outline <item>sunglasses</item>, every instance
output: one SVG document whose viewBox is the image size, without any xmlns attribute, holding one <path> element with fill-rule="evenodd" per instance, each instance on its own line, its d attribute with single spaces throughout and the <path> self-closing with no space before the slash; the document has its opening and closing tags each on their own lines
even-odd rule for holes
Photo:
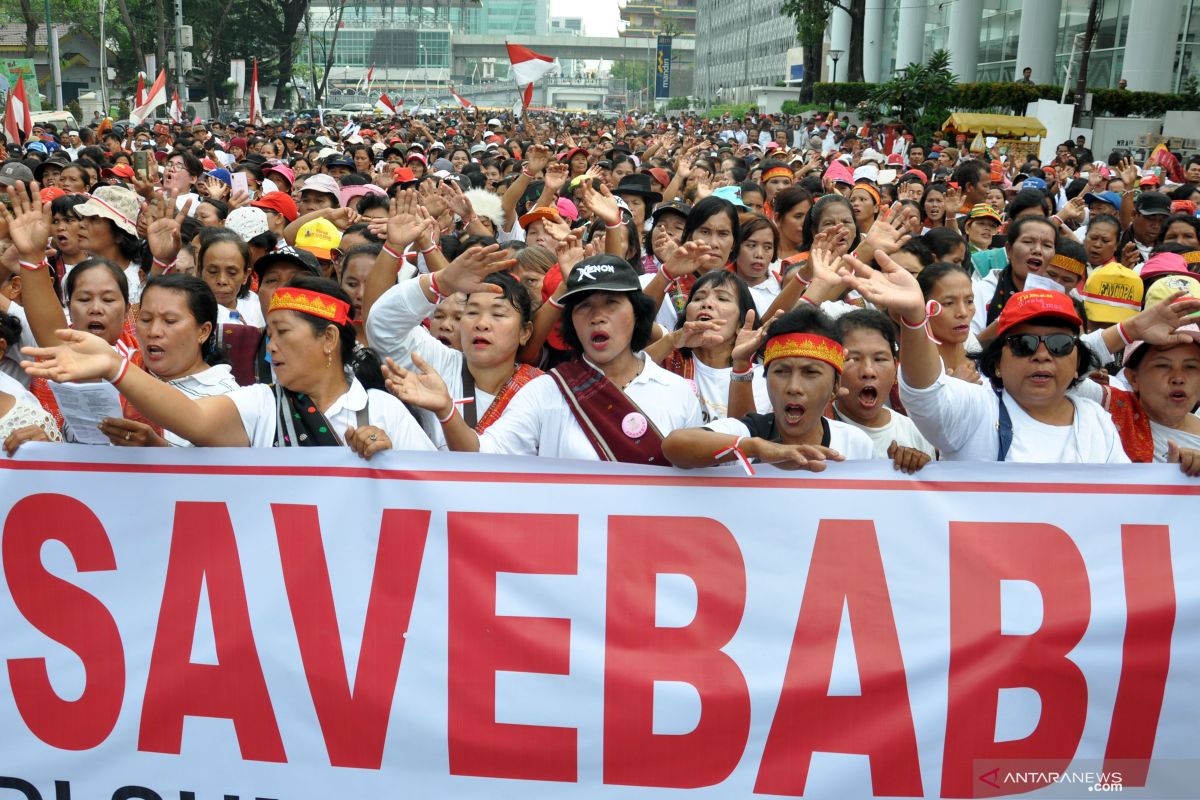
<svg viewBox="0 0 1200 800">
<path fill-rule="evenodd" d="M 1065 333 L 1053 333 L 1044 335 L 1025 334 L 1013 335 L 1006 338 L 1005 342 L 1014 356 L 1022 358 L 1030 357 L 1039 350 L 1040 345 L 1044 343 L 1048 352 L 1055 357 L 1062 357 L 1070 354 L 1074 351 L 1077 341 L 1076 337 Z"/>
</svg>

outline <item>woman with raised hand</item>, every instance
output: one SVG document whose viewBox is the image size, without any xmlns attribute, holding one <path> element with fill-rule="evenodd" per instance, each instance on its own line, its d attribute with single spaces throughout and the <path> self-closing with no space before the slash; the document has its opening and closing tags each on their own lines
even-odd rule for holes
<svg viewBox="0 0 1200 800">
<path fill-rule="evenodd" d="M 58 381 L 108 380 L 151 421 L 199 446 L 290 447 L 347 445 L 365 459 L 385 449 L 433 450 L 433 446 L 402 403 L 381 390 L 366 388 L 360 378 L 379 382 L 378 362 L 356 352 L 356 332 L 349 319 L 350 301 L 332 280 L 299 274 L 272 296 L 268 314 L 269 351 L 278 384 L 244 386 L 224 395 L 192 398 L 135 366 L 94 335 L 78 330 L 58 330 L 59 345 L 26 349 L 26 355 L 39 359 L 21 364 L 32 375 Z"/>
<path fill-rule="evenodd" d="M 628 262 L 607 254 L 584 259 L 571 270 L 560 298 L 563 309 L 562 337 L 576 357 L 528 383 L 515 397 L 499 420 L 480 435 L 464 422 L 450 393 L 436 371 L 414 357 L 419 373 L 398 367 L 389 379 L 389 386 L 402 400 L 436 412 L 451 450 L 527 455 L 663 465 L 662 438 L 676 428 L 699 425 L 703 419 L 700 406 L 688 382 L 658 366 L 641 351 L 648 344 L 654 323 L 654 303 L 641 292 L 637 272 Z"/>
<path fill-rule="evenodd" d="M 480 434 L 498 420 L 520 389 L 542 373 L 538 368 L 516 362 L 518 350 L 528 341 L 532 327 L 532 307 L 527 291 L 510 273 L 503 272 L 516 264 L 499 245 L 471 248 L 438 273 L 423 275 L 390 287 L 373 305 L 365 328 L 374 347 L 389 359 L 389 364 L 411 370 L 417 367 L 417 359 L 439 374 L 453 397 L 462 399 L 461 412 L 467 425 Z M 433 312 L 443 298 L 461 293 L 466 297 L 458 332 L 460 348 L 444 345 L 422 327 L 421 322 Z M 421 423 L 439 449 L 447 444 L 437 418 L 430 411 L 420 410 Z"/>
<path fill-rule="evenodd" d="M 699 427 L 673 431 L 664 444 L 664 453 L 675 467 L 696 468 L 742 460 L 777 464 L 782 467 L 823 470 L 826 460 L 861 459 L 875 458 L 871 438 L 851 425 L 824 417 L 825 410 L 838 394 L 845 354 L 835 322 L 817 308 L 803 306 L 780 316 L 768 326 L 761 353 L 772 412 L 720 419 Z"/>
<path fill-rule="evenodd" d="M 938 313 L 929 319 L 929 332 L 936 341 L 940 357 L 948 374 L 975 383 L 982 383 L 974 358 L 981 347 L 969 328 L 975 312 L 973 282 L 966 268 L 948 263 L 938 263 L 925 268 L 916 277 L 927 304 L 931 301 L 937 302 Z"/>
<path fill-rule="evenodd" d="M 980 367 L 988 386 L 955 379 L 946 373 L 935 343 L 926 335 L 929 315 L 924 294 L 915 278 L 884 254 L 876 257 L 882 272 L 848 256 L 841 269 L 843 279 L 874 304 L 887 308 L 901 319 L 900 372 L 900 399 L 922 435 L 938 448 L 943 460 L 1072 463 L 1129 463 L 1113 423 L 1100 404 L 1069 392 L 1092 370 L 1091 348 L 1080 339 L 1081 321 L 1068 295 L 1042 290 L 1020 291 L 1010 298 L 996 324 L 997 335 L 981 352 Z M 1164 343 L 1185 341 L 1191 338 L 1174 332 L 1185 316 L 1200 309 L 1200 301 L 1192 300 L 1172 304 L 1164 303 L 1123 322 L 1124 330 L 1111 329 L 1101 332 L 1099 346 L 1120 350 L 1122 335 Z"/>
</svg>

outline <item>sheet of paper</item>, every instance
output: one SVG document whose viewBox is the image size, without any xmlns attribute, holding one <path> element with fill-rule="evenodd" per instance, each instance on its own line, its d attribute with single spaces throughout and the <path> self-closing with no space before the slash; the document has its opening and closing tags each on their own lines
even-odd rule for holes
<svg viewBox="0 0 1200 800">
<path fill-rule="evenodd" d="M 1065 294 L 1066 290 L 1064 286 L 1053 280 L 1034 273 L 1031 273 L 1026 276 L 1024 290 L 1030 290 L 1041 289 Z"/>
<path fill-rule="evenodd" d="M 55 397 L 67 428 L 74 440 L 81 444 L 110 445 L 110 440 L 97 428 L 104 418 L 121 418 L 123 414 L 118 390 L 107 382 L 87 383 L 51 383 L 50 387 Z"/>
</svg>

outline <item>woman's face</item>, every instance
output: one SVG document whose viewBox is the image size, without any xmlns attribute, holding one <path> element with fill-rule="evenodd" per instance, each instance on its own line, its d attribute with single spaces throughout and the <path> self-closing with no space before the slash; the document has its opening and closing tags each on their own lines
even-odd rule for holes
<svg viewBox="0 0 1200 800">
<path fill-rule="evenodd" d="M 693 231 L 690 240 L 706 244 L 713 248 L 717 257 L 712 260 L 717 267 L 727 264 L 734 244 L 734 235 L 733 224 L 727 214 L 718 211 L 700 223 Z M 719 258 L 719 264 L 716 263 Z"/>
<path fill-rule="evenodd" d="M 1055 253 L 1055 228 L 1047 224 L 1026 224 L 1021 230 L 1019 236 L 1008 244 L 1009 261 L 1013 269 L 1013 274 L 1023 280 L 1030 273 L 1039 274 Z"/>
<path fill-rule="evenodd" d="M 1094 267 L 1102 266 L 1114 260 L 1118 241 L 1118 230 L 1111 224 L 1093 224 L 1088 227 L 1084 242 L 1084 247 L 1088 257 L 1089 264 Z"/>
<path fill-rule="evenodd" d="M 752 212 L 759 214 L 764 214 L 765 197 L 757 191 L 743 191 L 742 196 L 743 202 L 749 207 Z"/>
<path fill-rule="evenodd" d="M 176 271 L 183 274 L 195 276 L 197 272 L 197 268 L 193 254 L 190 249 L 184 248 L 179 251 L 176 258 Z"/>
<path fill-rule="evenodd" d="M 697 321 L 705 322 L 716 321 L 721 322 L 720 334 L 724 343 L 733 341 L 741 324 L 740 315 L 740 308 L 734 285 L 730 282 L 718 285 L 708 284 L 694 291 L 685 309 L 685 317 L 688 322 Z"/>
<path fill-rule="evenodd" d="M 897 371 L 896 360 L 889 343 L 878 331 L 862 328 L 856 328 L 845 334 L 845 361 L 840 385 L 848 392 L 838 402 L 839 408 L 858 424 L 871 424 L 879 417 L 895 383 Z"/>
<path fill-rule="evenodd" d="M 924 208 L 927 219 L 933 222 L 939 222 L 944 219 L 945 211 L 944 195 L 941 191 L 931 190 L 925 196 Z"/>
<path fill-rule="evenodd" d="M 795 246 L 799 246 L 803 239 L 803 225 L 808 212 L 812 205 L 811 201 L 804 201 L 791 208 L 785 213 L 777 217 L 776 221 L 779 228 L 781 238 L 785 241 L 790 242 Z"/>
<path fill-rule="evenodd" d="M 873 197 L 863 189 L 855 188 L 850 194 L 850 201 L 853 208 L 855 221 L 860 231 L 865 233 L 875 221 L 878 207 Z"/>
<path fill-rule="evenodd" d="M 582 174 L 586 172 L 588 168 L 588 157 L 584 154 L 580 153 L 575 155 L 570 159 L 569 166 L 570 175 L 574 176 Z"/>
<path fill-rule="evenodd" d="M 301 158 L 296 160 L 292 167 L 294 173 L 297 177 L 308 174 L 311 170 L 307 160 Z"/>
<path fill-rule="evenodd" d="M 1138 396 L 1149 417 L 1160 424 L 1175 427 L 1180 426 L 1200 400 L 1200 343 L 1188 343 L 1167 347 L 1153 347 L 1141 361 L 1136 369 L 1126 369 L 1131 387 Z"/>
<path fill-rule="evenodd" d="M 371 175 L 371 159 L 368 151 L 360 149 L 355 151 L 354 158 L 355 167 L 357 171 L 365 175 Z"/>
<path fill-rule="evenodd" d="M 204 227 L 221 227 L 223 223 L 215 207 L 209 203 L 205 202 L 200 204 L 197 208 L 195 213 L 195 217 Z"/>
<path fill-rule="evenodd" d="M 1063 356 L 1052 356 L 1043 342 L 1039 344 L 1037 351 L 1032 356 L 1022 357 L 1014 355 L 1009 344 L 1004 346 L 998 369 L 998 373 L 1005 390 L 1011 395 L 1026 409 L 1051 408 L 1062 399 L 1076 376 L 1077 354 L 1074 350 Z M 1038 335 L 1064 333 L 1075 334 L 1067 328 L 1043 325 L 1021 324 L 1014 327 L 1004 334 L 1005 338 L 1026 333 Z"/>
<path fill-rule="evenodd" d="M 945 275 L 934 283 L 929 299 L 936 300 L 942 307 L 941 313 L 930 319 L 931 332 L 937 339 L 946 344 L 964 344 L 970 335 L 970 324 L 975 312 L 974 294 L 971 279 L 966 275 L 958 272 Z"/>
<path fill-rule="evenodd" d="M 1181 221 L 1177 221 L 1170 224 L 1166 230 L 1163 239 L 1163 243 L 1174 243 L 1194 248 L 1200 248 L 1200 241 L 1196 234 L 1196 230 L 1191 224 Z"/>
<path fill-rule="evenodd" d="M 362 301 L 366 281 L 374 261 L 374 257 L 368 254 L 353 257 L 347 261 L 343 268 L 340 284 L 343 289 L 350 297 L 352 304 L 352 318 L 356 320 L 362 320 Z"/>
<path fill-rule="evenodd" d="M 179 156 L 173 156 L 167 160 L 163 177 L 163 185 L 167 190 L 182 193 L 189 192 L 192 182 L 192 177 L 188 171 L 184 159 Z"/>
<path fill-rule="evenodd" d="M 78 230 L 78 238 L 79 247 L 90 254 L 101 254 L 110 250 L 115 246 L 115 236 L 112 224 L 108 219 L 93 215 L 82 217 Z"/>
<path fill-rule="evenodd" d="M 737 262 L 737 273 L 750 285 L 756 285 L 767 278 L 770 265 L 775 259 L 774 237 L 771 230 L 764 227 L 755 231 L 744 239 L 739 250 Z"/>
<path fill-rule="evenodd" d="M 768 392 L 775 415 L 776 424 L 784 442 L 796 442 L 817 427 L 827 405 L 833 398 L 837 387 L 837 373 L 831 365 L 814 359 L 799 357 L 783 357 L 773 360 L 767 368 L 766 379 Z"/>
<path fill-rule="evenodd" d="M 430 333 L 442 343 L 454 349 L 461 349 L 460 326 L 465 306 L 465 296 L 461 294 L 456 294 L 437 305 L 430 317 Z"/>
<path fill-rule="evenodd" d="M 1005 206 L 1005 196 L 1003 190 L 997 187 L 988 188 L 985 201 L 995 209 L 1000 210 Z"/>
<path fill-rule="evenodd" d="M 676 244 L 680 243 L 685 228 L 686 220 L 678 214 L 672 213 L 662 213 L 654 225 L 652 234 L 657 234 L 659 230 L 663 230 Z M 652 242 L 655 237 L 652 235 Z"/>
<path fill-rule="evenodd" d="M 72 328 L 89 332 L 102 338 L 110 344 L 115 344 L 120 337 L 127 309 L 115 277 L 106 267 L 92 267 L 77 276 L 69 303 Z"/>
<path fill-rule="evenodd" d="M 237 298 L 247 278 L 247 267 L 240 251 L 234 244 L 227 242 L 219 242 L 212 245 L 205 251 L 201 268 L 201 277 L 213 292 L 219 304 L 229 309 L 236 308 Z"/>
<path fill-rule="evenodd" d="M 459 326 L 460 347 L 470 365 L 482 368 L 488 368 L 514 364 L 518 348 L 527 341 L 533 326 L 523 324 L 520 313 L 508 299 L 492 293 L 477 292 L 467 296 Z"/>
<path fill-rule="evenodd" d="M 986 217 L 979 217 L 968 222 L 965 226 L 968 241 L 978 249 L 987 249 L 991 247 L 992 240 L 998 228 L 996 221 Z"/>
<path fill-rule="evenodd" d="M 545 274 L 532 267 L 526 267 L 519 262 L 512 270 L 513 275 L 525 288 L 530 298 L 535 312 L 542 305 L 542 290 Z"/>
<path fill-rule="evenodd" d="M 468 152 L 457 148 L 452 154 L 450 160 L 454 168 L 454 171 L 460 173 L 470 161 Z"/>
<path fill-rule="evenodd" d="M 338 338 L 329 333 L 317 333 L 301 313 L 288 310 L 276 310 L 268 315 L 267 323 L 268 337 L 267 348 L 278 383 L 285 388 L 299 391 L 325 368 L 331 355 L 338 355 Z"/>
<path fill-rule="evenodd" d="M 426 172 L 426 167 L 418 160 L 414 159 L 409 161 L 407 165 L 413 172 L 415 179 L 419 180 L 419 179 L 423 178 Z"/>
<path fill-rule="evenodd" d="M 145 365 L 153 373 L 166 381 L 184 375 L 201 361 L 201 347 L 212 332 L 212 326 L 209 322 L 199 325 L 188 306 L 188 298 L 184 291 L 152 286 L 142 295 L 136 326 L 137 337 Z"/>
<path fill-rule="evenodd" d="M 55 214 L 52 220 L 52 231 L 56 248 L 65 255 L 74 256 L 80 252 L 80 231 L 82 224 L 81 219 L 72 212 L 65 214 Z"/>
<path fill-rule="evenodd" d="M 611 175 L 614 185 L 620 182 L 620 179 L 635 172 L 632 162 L 628 161 L 624 161 L 614 166 Z M 585 167 L 583 171 L 586 171 L 586 159 L 585 162 Z M 582 156 L 577 156 L 577 158 L 582 158 Z M 573 164 L 576 159 L 573 159 Z"/>
<path fill-rule="evenodd" d="M 1046 264 L 1043 268 L 1043 273 L 1047 278 L 1056 282 L 1062 286 L 1069 292 L 1078 287 L 1082 282 L 1082 278 L 1076 274 L 1061 267 L 1056 266 L 1052 264 Z"/>
<path fill-rule="evenodd" d="M 71 166 L 63 169 L 58 178 L 58 186 L 68 193 L 85 193 L 87 190 L 86 177 L 86 172 L 82 167 L 76 166 Z"/>
<path fill-rule="evenodd" d="M 625 293 L 598 291 L 590 294 L 572 309 L 571 323 L 582 346 L 584 356 L 594 364 L 602 367 L 628 352 L 631 344 L 635 321 L 632 303 Z"/>
<path fill-rule="evenodd" d="M 307 214 L 315 211 L 332 208 L 334 207 L 334 200 L 332 195 L 323 191 L 309 190 L 302 190 L 298 209 L 301 215 Z"/>
<path fill-rule="evenodd" d="M 841 224 L 848 230 L 853 231 L 856 224 L 851 208 L 839 201 L 827 204 L 823 209 L 816 226 L 817 233 Z"/>
</svg>

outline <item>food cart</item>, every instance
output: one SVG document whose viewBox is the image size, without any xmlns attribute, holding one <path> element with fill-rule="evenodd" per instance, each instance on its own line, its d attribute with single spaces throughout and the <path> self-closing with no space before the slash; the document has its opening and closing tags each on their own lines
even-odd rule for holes
<svg viewBox="0 0 1200 800">
<path fill-rule="evenodd" d="M 989 148 L 983 146 L 984 137 L 996 137 L 1000 154 L 1008 156 L 1009 163 L 1022 163 L 1030 157 L 1038 156 L 1042 137 L 1046 136 L 1047 130 L 1041 121 L 1034 117 L 998 114 L 955 112 L 943 124 L 943 130 L 952 135 L 965 134 L 972 143 L 969 149 L 973 152 L 983 152 Z"/>
</svg>

